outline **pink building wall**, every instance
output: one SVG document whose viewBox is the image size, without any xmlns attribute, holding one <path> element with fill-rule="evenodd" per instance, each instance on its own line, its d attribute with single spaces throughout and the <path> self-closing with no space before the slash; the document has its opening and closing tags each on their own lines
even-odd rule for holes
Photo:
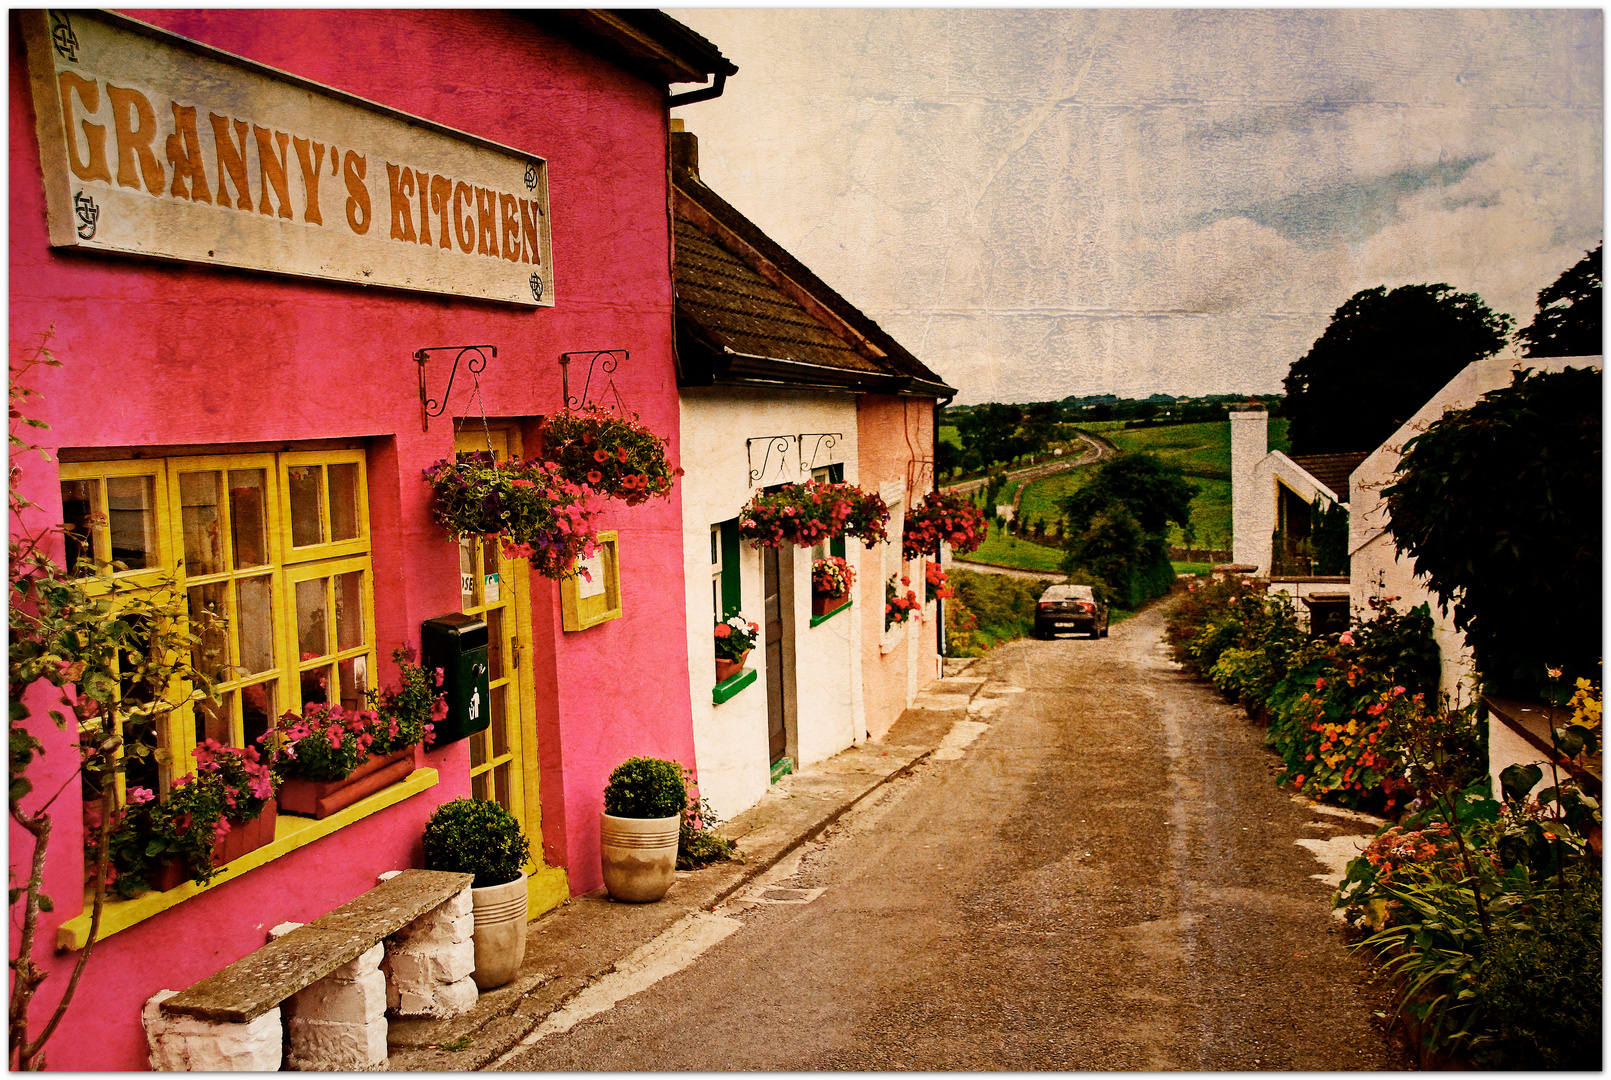
<svg viewBox="0 0 1611 1080">
<path fill-rule="evenodd" d="M 880 740 L 909 704 L 917 688 L 930 682 L 937 673 L 937 643 L 933 623 L 927 619 L 907 625 L 905 640 L 891 652 L 883 653 L 884 582 L 875 560 L 857 579 L 861 594 L 863 688 L 868 736 Z M 866 394 L 857 396 L 860 487 L 876 492 L 881 484 L 896 480 L 906 487 L 906 505 L 920 501 L 932 485 L 933 429 L 933 399 Z M 923 597 L 922 559 L 907 564 L 914 592 Z M 865 554 L 863 566 L 878 556 L 876 550 Z M 898 547 L 899 537 L 891 526 L 891 537 Z M 927 473 L 914 463 L 929 462 Z"/>
<path fill-rule="evenodd" d="M 48 249 L 40 165 L 21 37 L 12 15 L 10 83 L 10 342 L 13 358 L 32 348 L 49 325 L 62 369 L 39 373 L 41 442 L 56 447 L 216 444 L 367 437 L 377 657 L 418 641 L 421 620 L 459 610 L 457 551 L 430 519 L 420 468 L 452 453 L 453 416 L 479 415 L 461 370 L 447 413 L 421 433 L 413 349 L 472 341 L 499 345 L 480 382 L 487 415 L 529 419 L 561 408 L 559 353 L 592 347 L 632 350 L 615 379 L 627 406 L 676 445 L 678 410 L 672 353 L 665 111 L 661 90 L 509 13 L 435 10 L 247 11 L 131 11 L 134 17 L 271 66 L 548 159 L 556 306 L 532 311 L 470 300 Z M 624 617 L 577 634 L 562 632 L 557 586 L 534 575 L 531 595 L 538 748 L 545 856 L 566 869 L 573 894 L 599 886 L 597 820 L 605 777 L 622 758 L 642 753 L 694 763 L 686 674 L 684 619 L 679 494 L 630 509 L 613 502 L 605 527 L 619 530 Z M 374 885 L 378 872 L 421 864 L 420 829 L 436 804 L 469 793 L 467 741 L 427 753 L 440 785 L 100 942 L 70 1012 L 48 1051 L 53 1069 L 136 1069 L 146 1067 L 139 1004 L 161 987 L 182 988 L 262 945 L 273 924 L 311 920 Z M 57 911 L 44 917 L 38 960 L 50 968 L 36 1015 L 53 1005 L 77 954 L 51 952 L 56 926 L 80 912 L 81 838 L 77 815 L 57 813 L 47 885 Z M 40 730 L 50 750 L 32 772 L 38 791 L 53 792 L 72 772 L 71 738 Z M 25 462 L 24 489 L 55 520 L 61 505 L 53 463 Z M 13 826 L 10 861 L 24 872 L 31 842 Z M 433 393 L 446 382 L 443 364 L 427 369 Z M 396 676 L 383 659 L 380 682 Z"/>
</svg>

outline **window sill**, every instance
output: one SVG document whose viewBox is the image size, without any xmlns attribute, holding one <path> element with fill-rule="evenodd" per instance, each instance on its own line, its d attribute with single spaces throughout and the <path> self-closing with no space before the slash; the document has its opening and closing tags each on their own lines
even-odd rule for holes
<svg viewBox="0 0 1611 1080">
<path fill-rule="evenodd" d="M 892 652 L 904 641 L 909 619 L 886 629 L 883 634 L 880 644 L 880 655 L 887 655 Z"/>
<path fill-rule="evenodd" d="M 713 689 L 713 704 L 722 704 L 756 681 L 758 672 L 752 668 L 745 668 L 738 673 L 719 683 Z"/>
<path fill-rule="evenodd" d="M 435 769 L 425 768 L 322 820 L 284 815 L 277 819 L 275 840 L 226 865 L 205 886 L 190 880 L 166 892 L 151 891 L 127 900 L 108 899 L 104 904 L 97 940 L 102 940 L 229 881 L 233 881 L 245 873 L 437 785 L 440 779 Z M 88 943 L 92 901 L 86 893 L 85 911 L 57 928 L 57 948 L 77 951 Z"/>
<path fill-rule="evenodd" d="M 809 625 L 813 628 L 819 625 L 843 611 L 848 609 L 853 606 L 853 601 L 848 600 L 839 606 L 821 615 L 812 616 Z"/>
</svg>

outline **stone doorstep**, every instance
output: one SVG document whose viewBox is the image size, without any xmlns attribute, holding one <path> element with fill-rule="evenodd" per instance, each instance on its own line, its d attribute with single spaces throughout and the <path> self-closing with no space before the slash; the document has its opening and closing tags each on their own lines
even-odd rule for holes
<svg viewBox="0 0 1611 1080">
<path fill-rule="evenodd" d="M 161 1003 L 164 1014 L 190 1016 L 214 1022 L 247 1023 L 277 1007 L 282 1001 L 367 952 L 381 940 L 468 888 L 472 875 L 420 870 L 407 870 L 318 919 L 279 938 Z"/>
<path fill-rule="evenodd" d="M 666 899 L 654 904 L 617 904 L 602 889 L 570 900 L 530 923 L 521 975 L 510 985 L 483 993 L 472 1011 L 449 1020 L 395 1019 L 388 1029 L 390 1071 L 475 1071 L 495 1060 L 592 982 L 614 970 L 617 963 L 694 911 L 709 911 L 753 881 L 799 845 L 815 837 L 867 795 L 929 754 L 932 748 L 867 743 L 810 766 L 806 772 L 784 777 L 758 804 L 718 828 L 721 834 L 737 840 L 745 861 L 718 863 L 697 871 L 679 873 Z M 446 1051 L 439 1048 L 458 1039 L 470 1040 L 463 1051 Z"/>
</svg>

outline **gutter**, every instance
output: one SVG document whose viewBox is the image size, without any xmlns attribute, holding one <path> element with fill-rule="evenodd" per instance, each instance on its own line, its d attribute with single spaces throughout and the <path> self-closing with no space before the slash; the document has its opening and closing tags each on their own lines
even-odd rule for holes
<svg viewBox="0 0 1611 1080">
<path fill-rule="evenodd" d="M 721 96 L 724 91 L 726 76 L 726 72 L 716 71 L 714 85 L 696 90 L 674 95 L 668 95 L 665 105 L 668 109 L 713 99 Z"/>
<path fill-rule="evenodd" d="M 717 385 L 736 384 L 771 385 L 800 389 L 813 389 L 919 397 L 952 398 L 958 391 L 946 384 L 930 382 L 911 376 L 833 367 L 825 365 L 738 353 L 724 348 L 712 357 L 712 382 Z"/>
</svg>

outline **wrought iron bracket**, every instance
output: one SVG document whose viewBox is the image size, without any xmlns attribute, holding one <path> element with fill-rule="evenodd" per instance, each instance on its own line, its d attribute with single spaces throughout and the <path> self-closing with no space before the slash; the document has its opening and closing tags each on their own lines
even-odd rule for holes
<svg viewBox="0 0 1611 1080">
<path fill-rule="evenodd" d="M 748 478 L 751 485 L 764 480 L 767 474 L 771 455 L 775 451 L 781 456 L 786 455 L 790 448 L 791 441 L 795 440 L 796 436 L 784 434 L 746 439 L 746 448 L 747 462 L 750 466 Z M 759 469 L 753 467 L 753 446 L 758 443 L 766 444 L 762 463 Z"/>
<path fill-rule="evenodd" d="M 906 495 L 909 505 L 913 505 L 933 489 L 935 464 L 933 458 L 920 458 L 907 462 Z"/>
<path fill-rule="evenodd" d="M 817 455 L 825 449 L 829 452 L 830 464 L 832 463 L 832 451 L 844 437 L 842 431 L 833 433 L 803 433 L 797 436 L 800 462 L 799 467 L 801 479 L 809 479 L 816 465 Z M 813 452 L 808 463 L 804 454 L 804 440 L 808 438 L 814 438 Z"/>
<path fill-rule="evenodd" d="M 417 364 L 419 397 L 421 404 L 422 431 L 429 431 L 428 422 L 430 417 L 442 415 L 445 410 L 459 366 L 460 361 L 468 355 L 467 369 L 473 377 L 484 371 L 489 358 L 497 358 L 497 347 L 492 345 L 469 345 L 421 348 L 412 355 Z M 456 352 L 445 389 L 439 401 L 428 397 L 425 376 L 425 368 L 432 352 Z"/>
<path fill-rule="evenodd" d="M 629 349 L 606 349 L 602 350 L 585 350 L 563 353 L 558 357 L 562 370 L 562 387 L 564 407 L 568 410 L 581 409 L 587 406 L 595 369 L 607 377 L 615 372 L 621 362 L 630 358 Z M 580 397 L 572 397 L 569 389 L 569 367 L 573 360 L 579 358 L 586 358 L 588 362 L 588 371 Z M 606 391 L 613 394 L 618 411 L 624 415 L 626 411 L 613 378 L 608 380 Z"/>
</svg>

